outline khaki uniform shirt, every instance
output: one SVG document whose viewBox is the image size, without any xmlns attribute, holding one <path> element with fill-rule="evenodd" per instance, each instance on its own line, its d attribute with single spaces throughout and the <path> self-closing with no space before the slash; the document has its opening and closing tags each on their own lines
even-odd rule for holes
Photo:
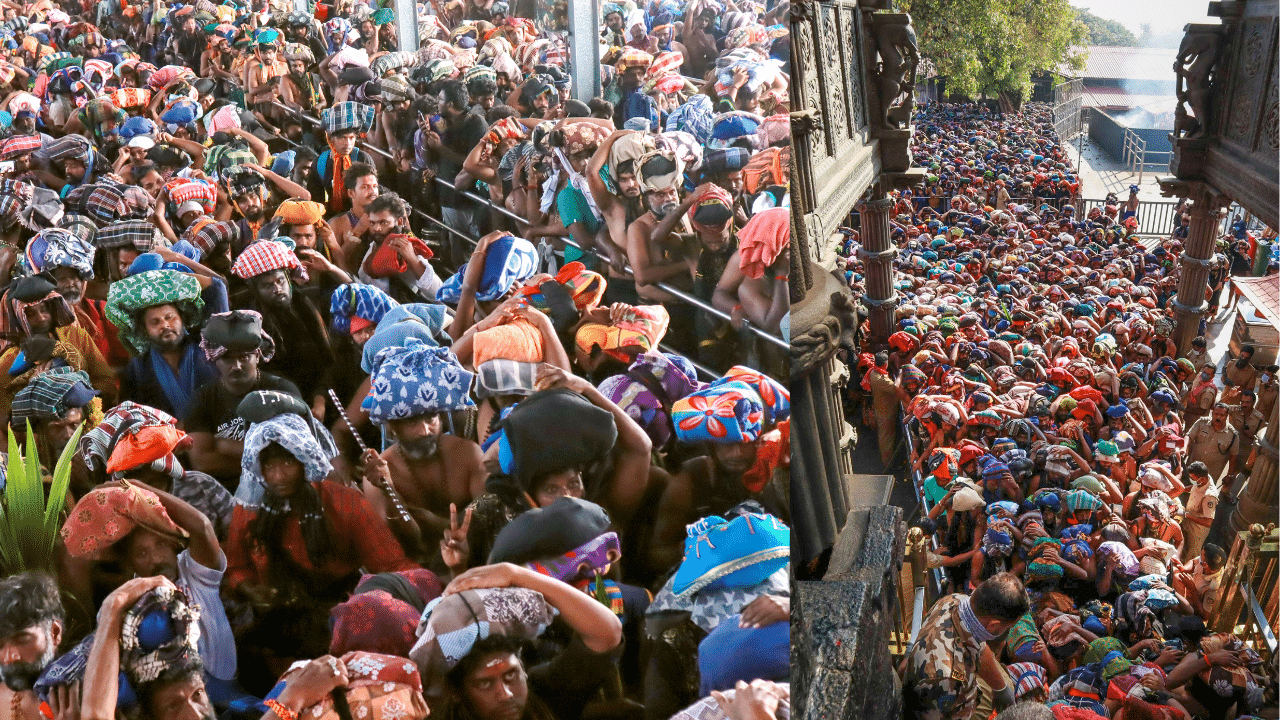
<svg viewBox="0 0 1280 720">
<path fill-rule="evenodd" d="M 1228 363 L 1223 373 L 1224 379 L 1229 382 L 1228 384 L 1237 386 L 1243 389 L 1252 389 L 1256 382 L 1258 375 L 1258 371 L 1250 364 L 1246 364 L 1245 368 L 1238 368 L 1235 362 Z"/>
<path fill-rule="evenodd" d="M 1187 516 L 1202 518 L 1212 521 L 1216 514 L 1216 509 L 1220 492 L 1219 487 L 1212 479 L 1202 486 L 1193 484 L 1190 493 L 1185 512 Z"/>
<path fill-rule="evenodd" d="M 1239 434 L 1228 420 L 1221 432 L 1212 428 L 1212 418 L 1207 416 L 1199 419 L 1191 426 L 1187 433 L 1189 441 L 1187 463 L 1201 461 L 1206 465 L 1211 478 L 1216 479 L 1220 478 L 1228 463 L 1239 450 Z"/>
<path fill-rule="evenodd" d="M 1269 386 L 1260 384 L 1256 390 L 1257 396 L 1255 408 L 1264 418 L 1269 418 L 1278 398 L 1280 398 L 1280 383 L 1272 382 Z"/>
</svg>

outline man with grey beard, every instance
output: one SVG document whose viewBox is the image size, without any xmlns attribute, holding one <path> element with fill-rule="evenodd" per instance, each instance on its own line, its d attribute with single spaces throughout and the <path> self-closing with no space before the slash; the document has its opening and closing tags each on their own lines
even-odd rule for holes
<svg viewBox="0 0 1280 720">
<path fill-rule="evenodd" d="M 0 582 L 0 681 L 4 682 L 0 690 L 0 716 L 8 720 L 40 716 L 40 699 L 33 690 L 36 680 L 57 655 L 64 628 L 64 612 L 56 583 L 43 573 L 29 572 L 9 577 Z"/>
<path fill-rule="evenodd" d="M 662 282 L 688 292 L 693 291 L 693 277 L 697 264 L 696 244 L 685 219 L 681 217 L 673 223 L 661 222 L 678 211 L 681 199 L 679 185 L 683 175 L 683 164 L 671 151 L 650 151 L 636 161 L 636 173 L 648 211 L 629 226 L 627 232 L 627 253 L 641 304 L 656 304 L 676 301 L 674 297 L 656 287 L 656 283 Z M 673 316 L 672 328 L 678 327 Z"/>
</svg>

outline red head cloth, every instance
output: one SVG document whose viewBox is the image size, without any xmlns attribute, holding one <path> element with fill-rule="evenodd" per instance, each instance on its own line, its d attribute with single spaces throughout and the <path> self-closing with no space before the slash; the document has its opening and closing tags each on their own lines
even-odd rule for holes
<svg viewBox="0 0 1280 720">
<path fill-rule="evenodd" d="M 732 196 L 724 189 L 714 184 L 708 184 L 706 189 L 700 194 L 695 196 L 693 203 L 688 213 L 691 223 L 698 229 L 709 229 L 709 224 L 698 222 L 699 211 L 703 211 L 703 216 L 714 215 L 710 211 L 721 205 L 728 214 L 727 220 L 732 218 L 733 206 Z"/>
<path fill-rule="evenodd" d="M 790 208 L 779 207 L 762 211 L 753 217 L 739 232 L 740 269 L 745 276 L 752 279 L 759 279 L 763 277 L 767 268 L 774 263 L 790 241 Z"/>
</svg>

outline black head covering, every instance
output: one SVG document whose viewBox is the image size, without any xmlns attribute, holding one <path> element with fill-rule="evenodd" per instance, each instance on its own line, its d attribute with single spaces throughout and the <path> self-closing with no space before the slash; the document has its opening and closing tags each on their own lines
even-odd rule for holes
<svg viewBox="0 0 1280 720">
<path fill-rule="evenodd" d="M 489 564 L 504 562 L 520 564 L 543 558 L 559 556 L 579 547 L 609 531 L 610 519 L 602 507 L 589 501 L 570 497 L 561 497 L 548 506 L 527 511 L 516 517 L 501 530 L 496 538 L 488 559 Z"/>
</svg>

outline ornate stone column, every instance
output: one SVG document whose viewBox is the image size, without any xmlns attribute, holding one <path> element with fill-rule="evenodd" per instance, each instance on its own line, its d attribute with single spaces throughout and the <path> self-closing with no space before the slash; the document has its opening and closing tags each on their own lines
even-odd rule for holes
<svg viewBox="0 0 1280 720">
<path fill-rule="evenodd" d="M 1177 318 L 1174 339 L 1181 355 L 1189 350 L 1191 341 L 1197 336 L 1201 317 L 1208 307 L 1205 296 L 1208 285 L 1209 264 L 1213 256 L 1223 209 L 1230 200 L 1206 184 L 1198 182 L 1186 183 L 1161 181 L 1162 190 L 1166 192 L 1181 192 L 1193 198 L 1189 231 L 1180 260 L 1181 268 L 1177 297 L 1171 304 Z"/>
<path fill-rule="evenodd" d="M 890 239 L 890 216 L 894 203 L 878 186 L 872 193 L 872 199 L 860 206 L 862 248 L 858 251 L 866 273 L 866 294 L 860 299 L 868 308 L 871 331 L 870 347 L 886 342 L 892 330 L 896 305 L 898 301 L 893 285 L 893 261 L 897 251 Z"/>
<path fill-rule="evenodd" d="M 1247 485 L 1232 513 L 1230 520 L 1230 528 L 1233 533 L 1247 529 L 1252 524 L 1262 524 L 1273 523 L 1280 512 L 1280 488 L 1277 483 L 1280 472 L 1280 465 L 1277 460 L 1277 441 L 1280 436 L 1280 404 L 1273 409 L 1265 435 L 1257 440 L 1257 453 Z"/>
</svg>

